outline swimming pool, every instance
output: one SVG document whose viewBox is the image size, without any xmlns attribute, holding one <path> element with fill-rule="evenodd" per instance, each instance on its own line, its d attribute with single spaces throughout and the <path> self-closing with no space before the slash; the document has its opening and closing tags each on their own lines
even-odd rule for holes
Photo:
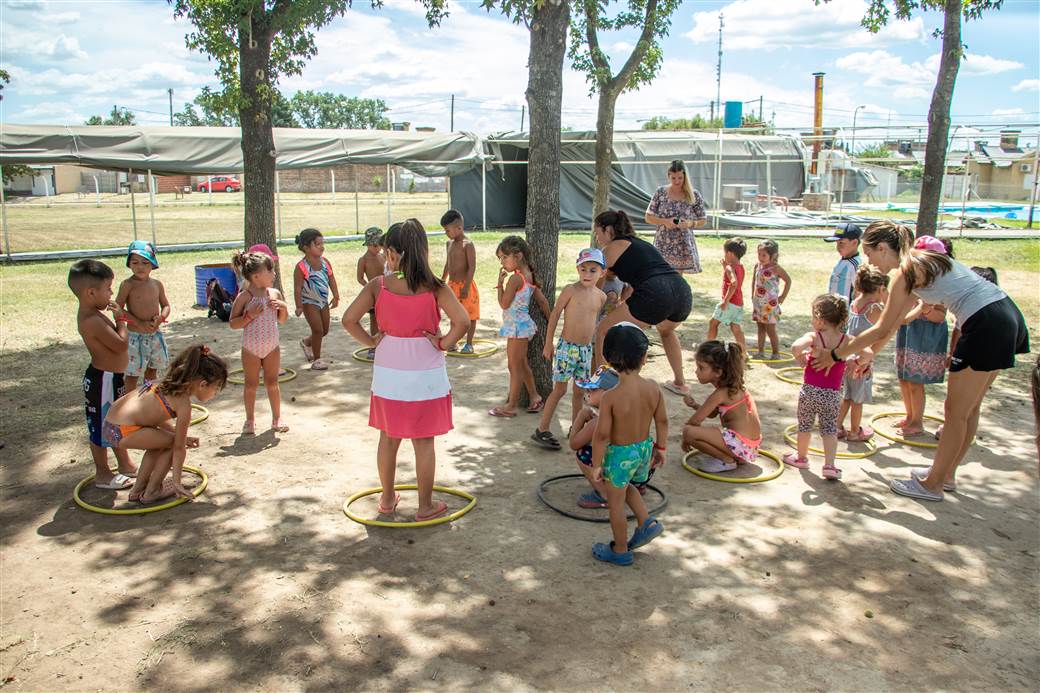
<svg viewBox="0 0 1040 693">
<path fill-rule="evenodd" d="M 1021 204 L 995 204 L 984 204 L 966 205 L 963 209 L 965 215 L 991 218 L 996 217 L 1008 219 L 1025 220 L 1028 216 L 1028 206 Z M 939 211 L 946 214 L 960 214 L 962 210 L 961 204 L 945 204 L 939 206 Z M 888 210 L 912 213 L 917 213 L 917 206 L 899 206 L 889 205 Z"/>
</svg>

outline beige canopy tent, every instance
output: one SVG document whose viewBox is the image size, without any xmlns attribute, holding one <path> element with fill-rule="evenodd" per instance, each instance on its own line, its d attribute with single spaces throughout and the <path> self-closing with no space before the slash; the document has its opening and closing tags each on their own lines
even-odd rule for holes
<svg viewBox="0 0 1040 693">
<path fill-rule="evenodd" d="M 158 174 L 196 174 L 243 171 L 240 129 L 233 127 L 175 127 L 14 125 L 4 124 L 0 126 L 0 165 L 67 163 L 106 169 L 148 171 Z M 325 167 L 342 164 L 395 164 L 426 176 L 451 176 L 480 166 L 485 157 L 480 138 L 470 133 L 430 133 L 389 131 L 274 128 L 276 168 L 280 170 Z"/>
</svg>

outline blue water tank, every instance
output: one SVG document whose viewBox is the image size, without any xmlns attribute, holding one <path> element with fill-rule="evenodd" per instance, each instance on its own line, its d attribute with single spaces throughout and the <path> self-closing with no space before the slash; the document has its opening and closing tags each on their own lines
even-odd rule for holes
<svg viewBox="0 0 1040 693">
<path fill-rule="evenodd" d="M 238 293 L 237 277 L 230 262 L 221 264 L 199 265 L 195 267 L 196 295 L 196 305 L 205 306 L 207 302 L 206 284 L 209 279 L 216 278 L 221 286 L 233 297 Z"/>
<path fill-rule="evenodd" d="M 727 101 L 725 104 L 723 127 L 728 128 L 739 128 L 742 123 L 742 109 L 743 103 L 739 101 Z"/>
</svg>

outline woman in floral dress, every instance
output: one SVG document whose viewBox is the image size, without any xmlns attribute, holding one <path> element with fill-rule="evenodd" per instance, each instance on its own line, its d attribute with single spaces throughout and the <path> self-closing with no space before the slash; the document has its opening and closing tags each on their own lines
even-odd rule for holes
<svg viewBox="0 0 1040 693">
<path fill-rule="evenodd" d="M 646 223 L 658 226 L 653 244 L 673 268 L 682 273 L 701 273 L 701 266 L 694 231 L 707 223 L 703 198 L 690 184 L 683 161 L 674 159 L 668 169 L 669 185 L 659 187 L 652 197 L 645 216 Z"/>
</svg>

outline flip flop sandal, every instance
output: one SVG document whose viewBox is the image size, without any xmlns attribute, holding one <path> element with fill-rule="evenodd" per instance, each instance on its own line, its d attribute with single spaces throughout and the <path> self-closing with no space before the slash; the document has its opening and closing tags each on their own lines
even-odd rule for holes
<svg viewBox="0 0 1040 693">
<path fill-rule="evenodd" d="M 613 548 L 613 540 L 609 544 L 605 543 L 597 543 L 593 545 L 592 552 L 593 556 L 599 560 L 616 565 L 623 566 L 627 566 L 632 564 L 634 559 L 631 551 L 619 553 L 615 552 Z"/>
<path fill-rule="evenodd" d="M 95 488 L 102 490 L 124 490 L 133 486 L 135 480 L 121 473 L 116 473 L 113 477 L 111 481 L 104 484 L 94 484 Z"/>
<path fill-rule="evenodd" d="M 517 415 L 516 412 L 509 412 L 499 407 L 495 407 L 487 412 L 491 416 L 501 418 L 513 418 Z"/>
<path fill-rule="evenodd" d="M 284 433 L 289 431 L 289 426 L 279 419 L 272 422 L 271 429 L 276 432 L 280 433 Z"/>
<path fill-rule="evenodd" d="M 674 394 L 681 396 L 685 396 L 691 394 L 688 385 L 685 390 L 679 386 L 673 381 L 667 381 L 660 386 L 666 390 Z"/>
<path fill-rule="evenodd" d="M 536 429 L 536 430 L 531 436 L 531 440 L 543 448 L 551 450 L 561 450 L 561 444 L 549 430 L 541 431 Z"/>
<path fill-rule="evenodd" d="M 911 470 L 911 476 L 919 481 L 923 481 L 928 475 L 930 471 L 930 468 L 915 468 Z M 957 487 L 956 481 L 952 483 L 943 481 L 943 492 L 955 492 Z"/>
<path fill-rule="evenodd" d="M 664 529 L 660 522 L 655 518 L 651 516 L 641 525 L 636 529 L 631 539 L 628 543 L 628 550 L 632 551 L 649 543 L 654 539 L 663 534 Z"/>
<path fill-rule="evenodd" d="M 592 491 L 579 496 L 577 502 L 578 506 L 585 509 L 600 509 L 609 507 L 607 502 L 597 491 Z"/>
<path fill-rule="evenodd" d="M 841 470 L 832 464 L 825 464 L 822 469 L 821 474 L 822 478 L 829 480 L 840 480 L 842 475 Z"/>
<path fill-rule="evenodd" d="M 309 361 L 313 361 L 314 357 L 312 348 L 306 344 L 305 339 L 301 339 L 299 343 L 304 354 L 306 359 Z"/>
<path fill-rule="evenodd" d="M 421 522 L 437 518 L 443 515 L 447 512 L 448 508 L 447 504 L 442 501 L 437 501 L 432 511 L 426 514 L 418 513 L 414 516 L 416 521 Z"/>
<path fill-rule="evenodd" d="M 536 405 L 529 406 L 526 410 L 527 413 L 540 413 L 544 407 L 545 402 L 542 398 Z"/>
<path fill-rule="evenodd" d="M 896 494 L 920 500 L 939 502 L 943 501 L 943 494 L 933 492 L 924 487 L 920 481 L 912 476 L 909 480 L 894 480 L 890 482 L 890 489 Z"/>
<path fill-rule="evenodd" d="M 393 514 L 396 510 L 401 499 L 401 493 L 394 493 L 394 501 L 392 505 L 393 506 L 388 509 L 380 504 L 376 507 L 379 514 L 384 515 L 389 515 Z"/>
</svg>

